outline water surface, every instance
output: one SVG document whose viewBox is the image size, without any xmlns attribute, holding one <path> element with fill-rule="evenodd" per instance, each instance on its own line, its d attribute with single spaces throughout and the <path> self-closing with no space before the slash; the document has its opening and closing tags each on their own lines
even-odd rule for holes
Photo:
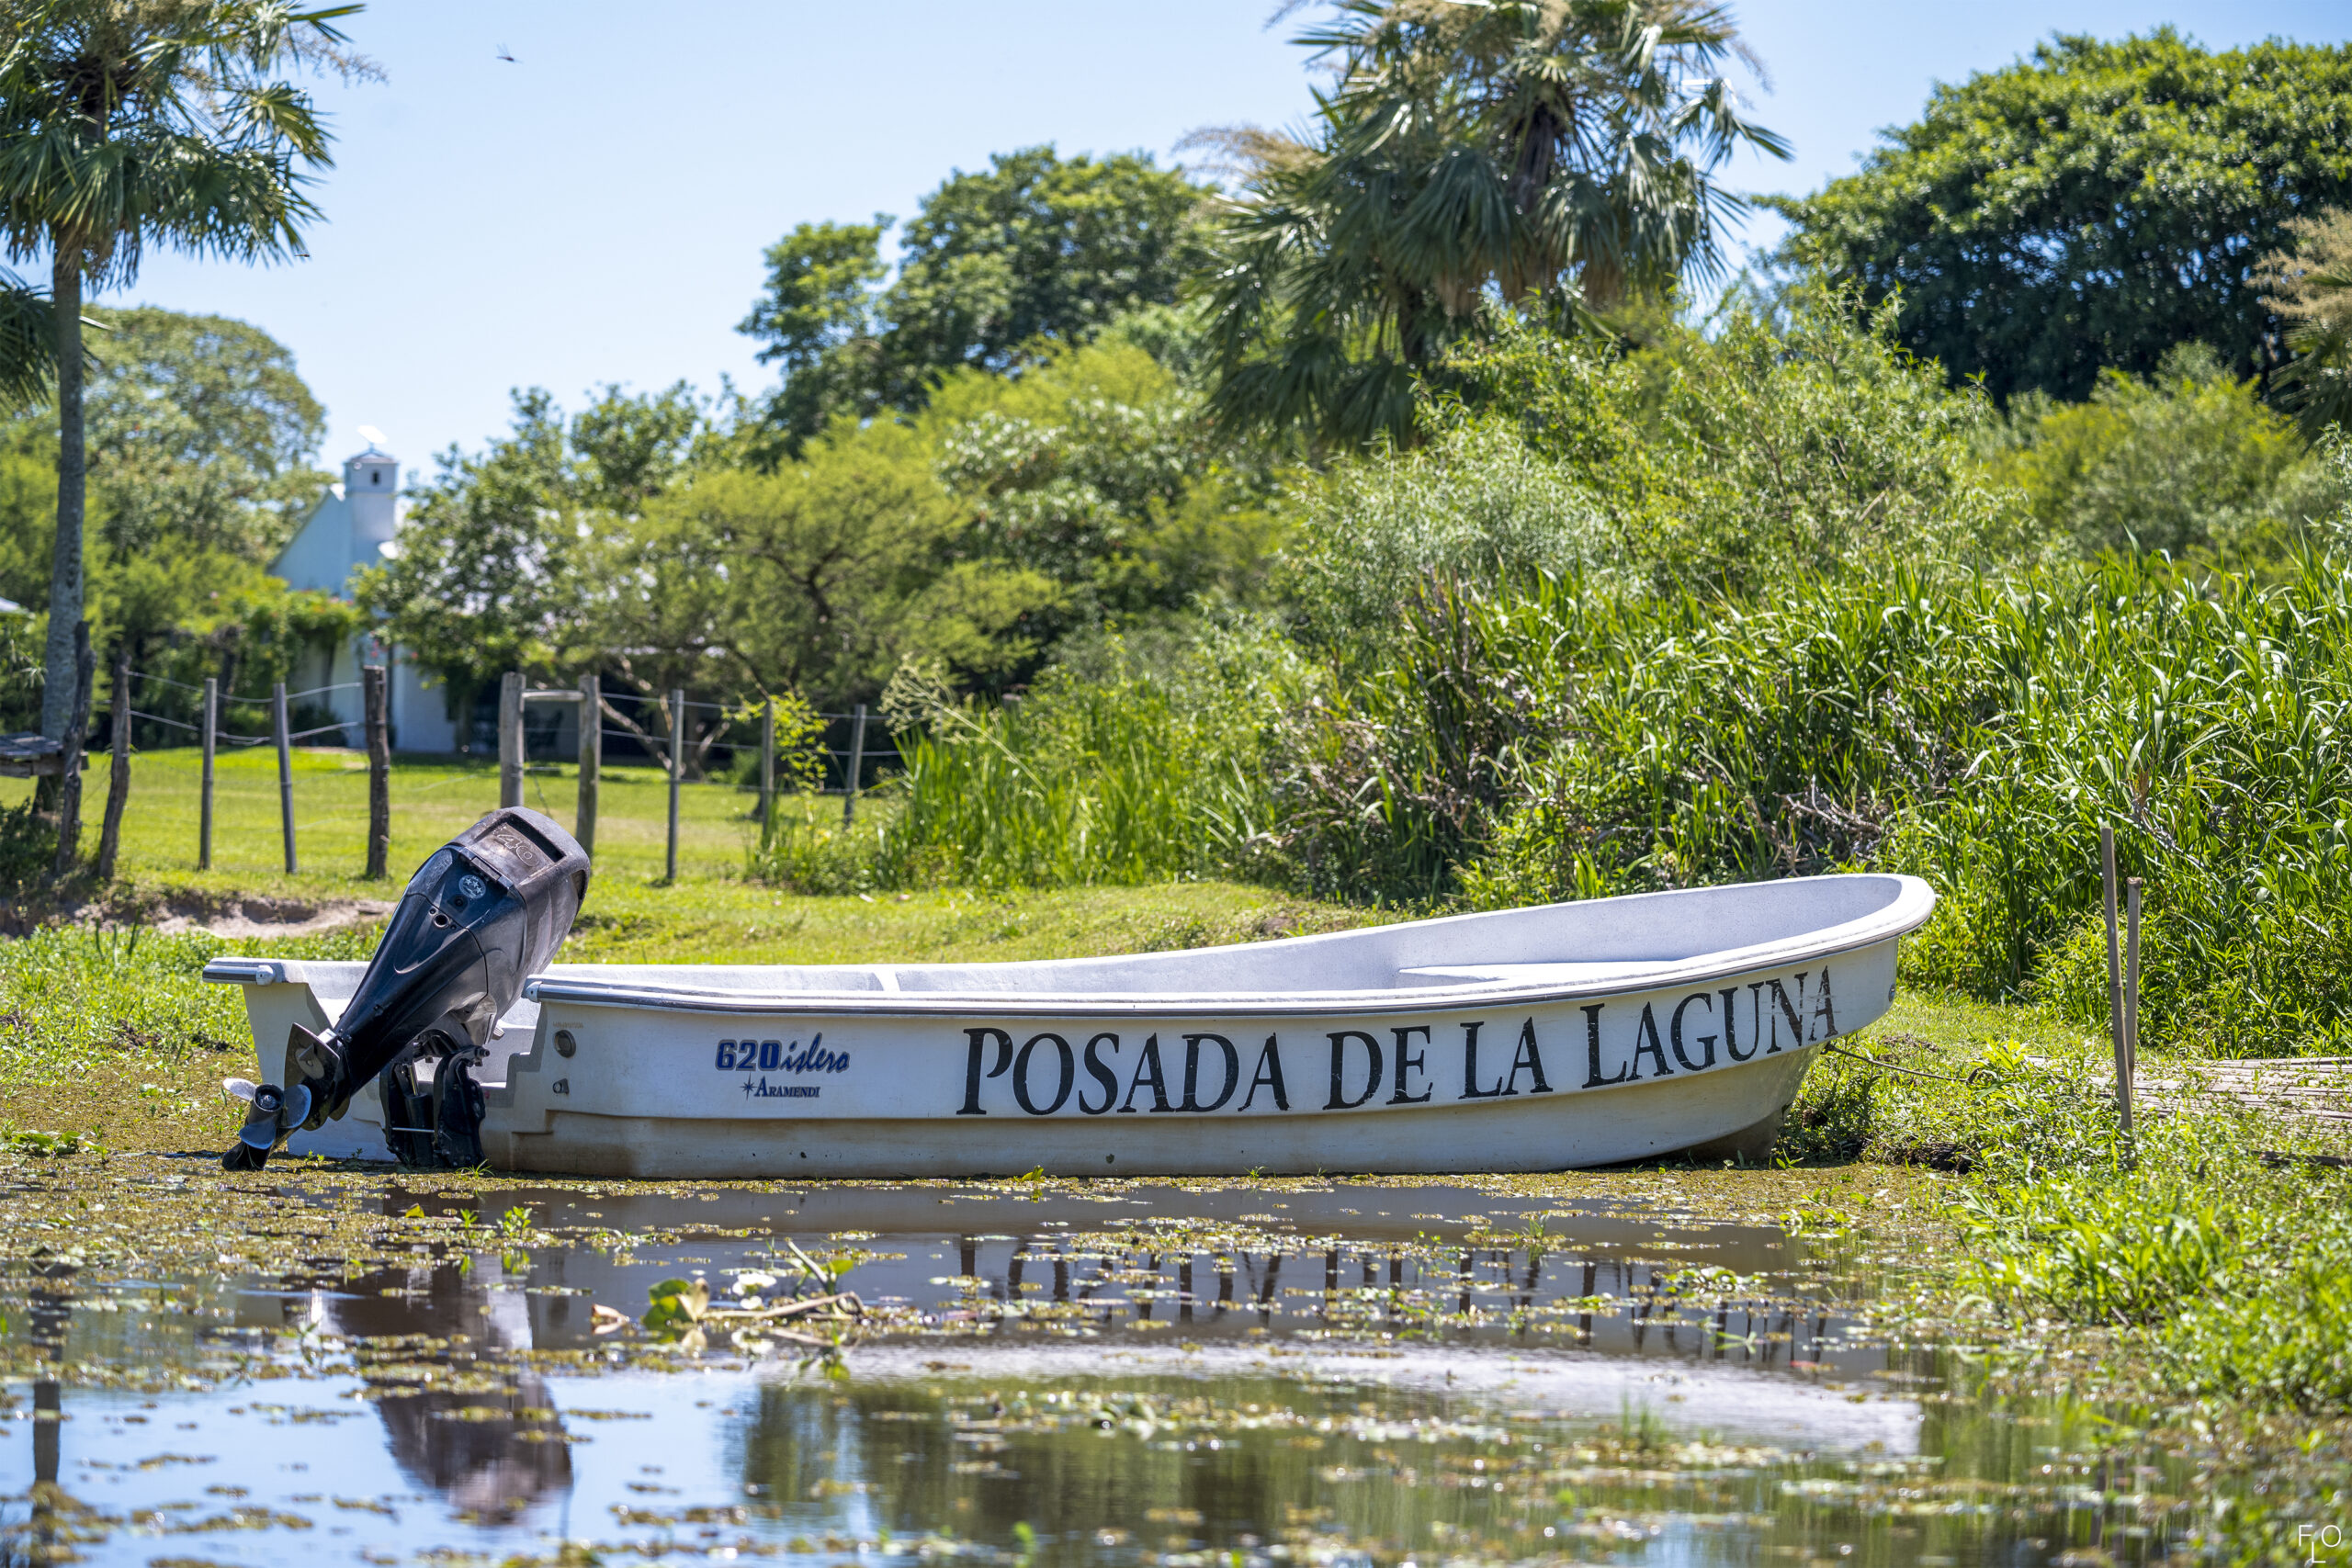
<svg viewBox="0 0 2352 1568">
<path fill-rule="evenodd" d="M 2140 1561 L 2164 1555 L 2179 1527 L 2164 1471 L 2074 1453 L 1957 1402 L 1938 1357 L 1886 1349 L 1859 1314 L 1886 1267 L 1861 1247 L 1628 1202 L 1542 1203 L 1509 1186 L 1306 1182 L 521 1188 L 449 1179 L 419 1186 L 355 1179 L 287 1190 L 275 1266 L 223 1252 L 195 1269 L 183 1238 L 143 1269 L 137 1230 L 113 1246 L 18 1245 L 6 1280 L 6 1559 L 131 1564 L 762 1558 L 1195 1565 L 1619 1562 L 1653 1563 Z M 595 1311 L 642 1314 L 657 1281 L 700 1279 L 723 1301 L 749 1276 L 772 1299 L 811 1263 L 836 1268 L 869 1312 L 838 1351 L 703 1336 L 682 1348 Z M 318 1225 L 371 1238 L 354 1270 Z M 158 1181 L 201 1215 L 201 1177 Z"/>
</svg>

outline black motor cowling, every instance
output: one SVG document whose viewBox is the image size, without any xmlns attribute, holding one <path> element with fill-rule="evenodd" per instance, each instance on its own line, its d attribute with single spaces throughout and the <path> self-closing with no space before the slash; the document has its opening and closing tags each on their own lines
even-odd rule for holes
<svg viewBox="0 0 2352 1568">
<path fill-rule="evenodd" d="M 591 864 L 582 848 L 548 817 L 509 807 L 489 814 L 434 854 L 411 880 L 356 992 L 334 1025 L 322 1034 L 297 1024 L 288 1043 L 281 1084 L 229 1085 L 250 1104 L 245 1124 L 222 1162 L 229 1169 L 258 1169 L 292 1132 L 342 1117 L 353 1094 L 372 1077 L 380 1084 L 388 1143 L 405 1163 L 461 1166 L 480 1163 L 482 1096 L 470 1076 L 498 1020 L 515 1004 L 526 978 L 547 965 L 569 931 L 587 888 Z"/>
</svg>

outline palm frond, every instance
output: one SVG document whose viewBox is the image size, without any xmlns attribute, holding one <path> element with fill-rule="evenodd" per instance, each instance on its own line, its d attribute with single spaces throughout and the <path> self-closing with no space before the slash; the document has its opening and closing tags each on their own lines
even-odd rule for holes
<svg viewBox="0 0 2352 1568">
<path fill-rule="evenodd" d="M 14 412 L 38 401 L 47 392 L 54 367 L 54 322 L 47 295 L 0 268 L 0 412 Z"/>
<path fill-rule="evenodd" d="M 1476 324 L 1494 300 L 1551 317 L 1723 271 L 1722 234 L 1747 210 L 1744 197 L 1718 183 L 1715 171 L 1744 147 L 1786 158 L 1788 141 L 1752 121 L 1723 67 L 1747 58 L 1727 7 L 1701 0 L 1339 0 L 1296 39 L 1330 65 L 1334 84 L 1317 94 L 1317 133 L 1254 165 L 1248 190 L 1223 209 L 1231 265 L 1211 290 L 1215 361 L 1231 387 L 1212 403 L 1224 417 L 1314 424 L 1328 437 L 1395 414 L 1394 389 Z M 1246 275 L 1261 266 L 1283 269 L 1283 278 L 1252 283 Z M 1380 355 L 1399 361 L 1372 375 Z"/>
</svg>

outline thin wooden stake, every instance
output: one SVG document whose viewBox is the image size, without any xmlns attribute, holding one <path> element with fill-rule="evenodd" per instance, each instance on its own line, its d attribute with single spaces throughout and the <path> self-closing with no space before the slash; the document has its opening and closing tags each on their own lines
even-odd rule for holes
<svg viewBox="0 0 2352 1568">
<path fill-rule="evenodd" d="M 599 795 L 603 711 L 600 676 L 592 673 L 582 677 L 580 682 L 581 699 L 578 733 L 578 783 L 574 835 L 583 851 L 593 857 Z"/>
<path fill-rule="evenodd" d="M 82 766 L 92 697 L 94 658 L 89 640 L 88 625 L 85 621 L 77 624 L 75 634 L 76 658 L 76 687 L 73 720 L 66 733 L 61 764 L 59 802 L 60 837 L 53 868 L 60 878 L 71 874 L 77 863 L 82 796 Z"/>
<path fill-rule="evenodd" d="M 500 804 L 502 807 L 520 807 L 523 803 L 524 745 L 523 740 L 523 675 L 512 671 L 503 678 L 498 718 L 499 729 Z"/>
<path fill-rule="evenodd" d="M 772 696 L 763 701 L 761 728 L 758 818 L 763 838 L 772 831 L 774 823 L 776 750 L 775 701 Z"/>
<path fill-rule="evenodd" d="M 211 869 L 215 793 L 215 765 L 219 709 L 218 677 L 207 677 L 203 684 L 200 742 L 201 746 L 198 870 Z"/>
<path fill-rule="evenodd" d="M 2140 985 L 2140 931 L 2143 880 L 2135 877 L 2127 882 L 2123 1023 L 2123 1064 L 2121 1078 L 2121 1126 L 2128 1134 L 2133 1127 L 2132 1098 L 2136 1077 L 2137 1019 Z"/>
<path fill-rule="evenodd" d="M 389 671 L 385 666 L 372 665 L 362 669 L 366 737 L 369 772 L 369 821 L 365 877 L 379 880 L 388 874 L 390 820 L 389 779 L 390 758 L 389 729 Z"/>
<path fill-rule="evenodd" d="M 274 682 L 272 704 L 274 735 L 277 752 L 285 871 L 289 874 L 299 874 L 290 759 L 290 729 L 288 692 L 284 681 Z"/>
<path fill-rule="evenodd" d="M 2098 832 L 2098 869 L 2108 892 L 2108 1040 L 2114 1047 L 2114 1090 L 2124 1119 L 2124 1131 L 2131 1131 L 2131 1110 L 2124 1098 L 2129 1091 L 2129 1065 L 2124 1057 L 2124 955 L 2114 930 L 2114 828 L 2099 828 Z"/>
<path fill-rule="evenodd" d="M 867 717 L 867 705 L 859 703 L 854 711 L 848 766 L 844 780 L 843 826 L 845 829 L 852 826 L 862 779 Z"/>
<path fill-rule="evenodd" d="M 665 867 L 665 880 L 673 884 L 677 876 L 680 822 L 680 794 L 684 759 L 685 694 L 683 690 L 673 690 L 670 695 L 671 721 L 671 747 Z"/>
<path fill-rule="evenodd" d="M 114 673 L 110 729 L 110 763 L 108 794 L 104 814 L 96 866 L 96 878 L 101 884 L 113 880 L 119 850 L 121 824 L 130 787 L 131 707 L 130 648 L 127 639 L 119 649 Z"/>
</svg>

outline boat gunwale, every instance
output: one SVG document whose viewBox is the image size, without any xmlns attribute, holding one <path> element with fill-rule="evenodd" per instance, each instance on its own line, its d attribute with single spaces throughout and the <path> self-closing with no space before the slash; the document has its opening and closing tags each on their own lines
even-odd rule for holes
<svg viewBox="0 0 2352 1568">
<path fill-rule="evenodd" d="M 1896 882 L 1897 895 L 1879 909 L 1858 919 L 1747 947 L 1720 950 L 1616 976 L 1570 982 L 1510 982 L 1375 990 L 1221 992 L 882 990 L 771 992 L 673 988 L 639 982 L 600 981 L 591 976 L 546 974 L 526 980 L 522 998 L 534 1002 L 718 1015 L 968 1016 L 1245 1017 L 1417 1012 L 1476 1005 L 1555 1003 L 1663 990 L 1847 952 L 1899 938 L 1925 923 L 1938 901 L 1931 886 L 1917 877 L 1888 873 L 1845 874 L 1739 886 L 1773 886 L 1866 876 Z M 300 983 L 301 960 L 223 958 L 208 963 L 204 978 L 248 984 Z M 1321 933 L 1246 945 L 1255 949 L 1327 944 L 1396 927 Z M 1576 906 L 1550 905 L 1507 911 L 1483 911 L 1414 923 L 1438 925 Z M 1155 954 L 1122 954 L 1090 960 L 1019 960 L 1012 963 L 1107 963 Z M 910 969 L 932 964 L 808 965 L 847 970 Z M 1629 896 L 1626 900 L 1676 897 L 1696 888 Z"/>
</svg>

